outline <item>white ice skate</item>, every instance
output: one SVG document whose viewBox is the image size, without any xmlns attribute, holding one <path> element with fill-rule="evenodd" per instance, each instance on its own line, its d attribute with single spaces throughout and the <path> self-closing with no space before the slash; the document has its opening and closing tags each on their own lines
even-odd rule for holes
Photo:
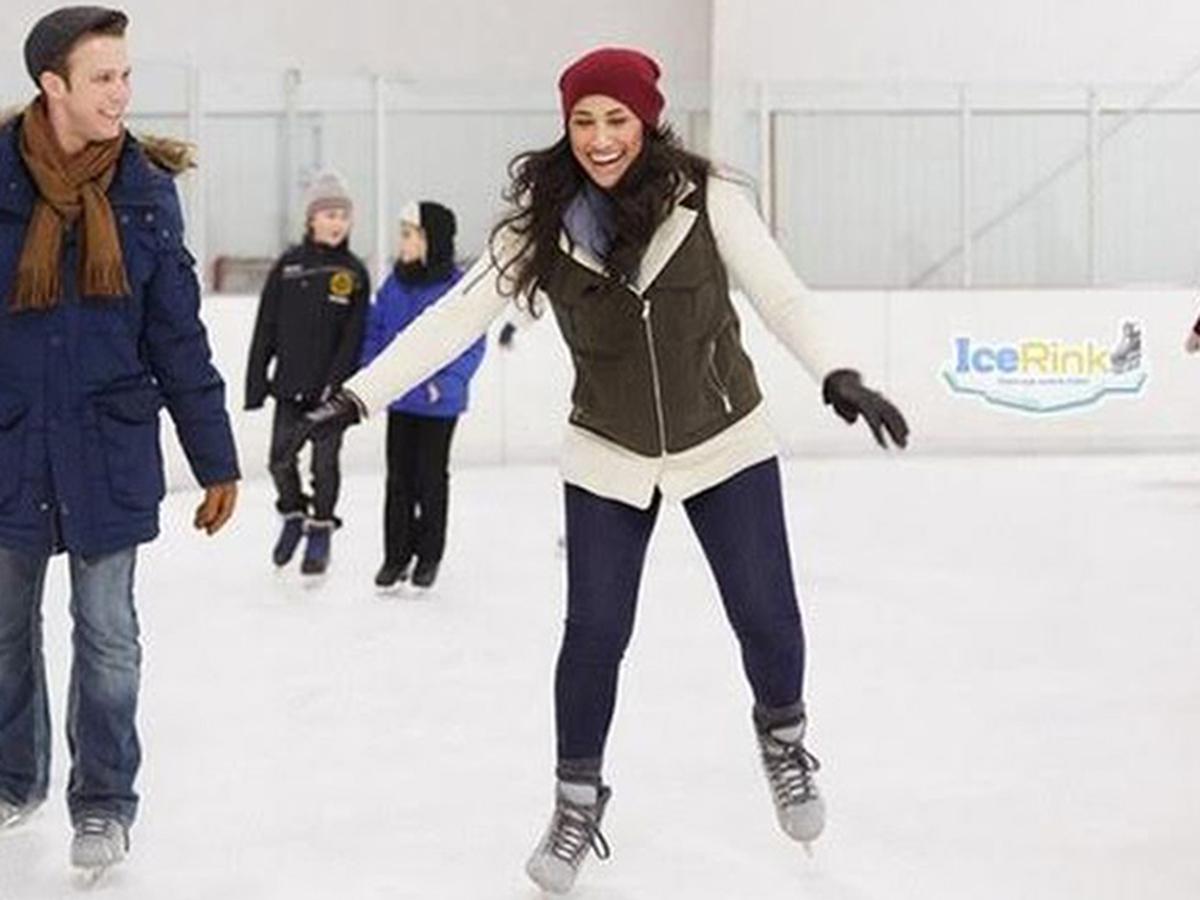
<svg viewBox="0 0 1200 900">
<path fill-rule="evenodd" d="M 565 894 L 571 889 L 590 848 L 600 860 L 607 859 L 611 853 L 599 826 L 612 791 L 605 786 L 559 782 L 556 792 L 556 805 L 549 826 L 526 866 L 527 875 L 544 891 L 557 894 Z"/>
<path fill-rule="evenodd" d="M 128 832 L 124 825 L 114 819 L 99 815 L 86 815 L 77 822 L 71 848 L 71 865 L 78 871 L 83 882 L 88 885 L 94 885 L 111 868 L 124 860 L 129 848 Z"/>
<path fill-rule="evenodd" d="M 756 728 L 761 757 L 781 829 L 790 837 L 803 844 L 806 850 L 811 853 L 810 844 L 822 833 L 825 822 L 825 807 L 814 780 L 814 773 L 820 769 L 820 762 L 804 748 L 803 741 L 806 722 L 802 718 L 798 723 L 766 729 Z"/>
<path fill-rule="evenodd" d="M 16 804 L 0 799 L 0 832 L 17 827 L 32 815 L 39 805 L 38 803 L 24 804 Z"/>
</svg>

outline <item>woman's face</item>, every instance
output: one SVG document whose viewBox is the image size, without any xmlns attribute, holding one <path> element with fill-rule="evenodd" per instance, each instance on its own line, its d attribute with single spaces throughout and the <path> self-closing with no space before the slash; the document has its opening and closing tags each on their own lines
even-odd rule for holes
<svg viewBox="0 0 1200 900">
<path fill-rule="evenodd" d="M 644 127 L 640 119 L 624 104 L 606 95 L 589 95 L 579 100 L 571 110 L 568 120 L 568 131 L 573 154 L 580 165 L 596 185 L 605 190 L 613 188 L 640 154 L 643 145 Z"/>
<path fill-rule="evenodd" d="M 404 265 L 421 264 L 426 263 L 428 248 L 428 244 L 424 230 L 418 226 L 408 222 L 401 222 L 398 252 L 398 258 Z"/>
</svg>

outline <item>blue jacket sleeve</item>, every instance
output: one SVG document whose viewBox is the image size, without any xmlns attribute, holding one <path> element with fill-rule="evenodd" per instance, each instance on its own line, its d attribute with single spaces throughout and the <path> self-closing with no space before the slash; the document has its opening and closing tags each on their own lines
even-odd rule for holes
<svg viewBox="0 0 1200 900">
<path fill-rule="evenodd" d="M 465 388 L 483 361 L 486 347 L 486 335 L 472 345 L 460 356 L 438 373 L 440 377 L 458 380 Z"/>
<path fill-rule="evenodd" d="M 363 339 L 360 361 L 360 367 L 365 367 L 385 348 L 392 338 L 387 329 L 387 306 L 389 302 L 386 283 L 378 289 L 373 303 L 369 305 Z"/>
<path fill-rule="evenodd" d="M 183 224 L 173 181 L 163 189 L 162 203 L 165 226 L 153 276 L 145 296 L 143 342 L 151 368 L 163 392 L 181 444 L 196 479 L 204 487 L 238 479 L 240 475 L 233 434 L 225 406 L 225 383 L 211 361 L 211 350 L 199 313 L 200 295 L 192 258 L 183 244 Z"/>
</svg>

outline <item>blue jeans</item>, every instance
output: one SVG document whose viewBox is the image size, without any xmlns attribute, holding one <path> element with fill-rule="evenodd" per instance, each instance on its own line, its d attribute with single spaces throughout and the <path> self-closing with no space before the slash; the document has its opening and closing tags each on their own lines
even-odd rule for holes
<svg viewBox="0 0 1200 900">
<path fill-rule="evenodd" d="M 103 813 L 131 826 L 136 814 L 138 799 L 132 787 L 140 764 L 140 746 L 135 723 L 141 658 L 138 623 L 133 600 L 136 546 L 89 560 L 72 554 L 69 558 L 74 650 L 68 698 L 67 733 L 71 762 L 67 801 L 73 821 L 88 813 Z M 18 804 L 36 804 L 46 798 L 50 761 L 50 720 L 42 642 L 41 602 L 48 557 L 0 547 L 0 797 Z"/>
<path fill-rule="evenodd" d="M 567 619 L 556 672 L 556 712 L 559 774 L 568 779 L 597 776 L 615 703 L 619 665 L 633 630 L 638 592 L 647 548 L 661 502 L 658 494 L 646 510 L 601 497 L 568 483 L 565 490 L 568 569 Z M 755 699 L 756 713 L 768 720 L 789 721 L 803 709 L 804 638 L 790 559 L 777 459 L 772 459 L 746 469 L 683 504 L 717 582 L 725 611 L 739 642 L 745 672 Z"/>
</svg>

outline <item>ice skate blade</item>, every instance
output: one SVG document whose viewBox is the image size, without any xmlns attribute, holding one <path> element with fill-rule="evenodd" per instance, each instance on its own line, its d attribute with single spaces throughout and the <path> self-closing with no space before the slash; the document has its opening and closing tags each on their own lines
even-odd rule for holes
<svg viewBox="0 0 1200 900">
<path fill-rule="evenodd" d="M 75 878 L 78 884 L 81 889 L 90 890 L 95 888 L 104 878 L 107 873 L 112 867 L 110 864 L 105 866 L 87 867 L 75 867 Z"/>
<path fill-rule="evenodd" d="M 565 895 L 571 891 L 578 873 L 564 863 L 551 862 L 532 859 L 527 864 L 525 870 L 528 877 L 543 893 L 558 896 Z"/>
<path fill-rule="evenodd" d="M 321 588 L 329 579 L 329 574 L 328 570 L 318 573 L 307 573 L 301 572 L 299 584 L 302 589 L 306 591 L 312 591 Z"/>
</svg>

